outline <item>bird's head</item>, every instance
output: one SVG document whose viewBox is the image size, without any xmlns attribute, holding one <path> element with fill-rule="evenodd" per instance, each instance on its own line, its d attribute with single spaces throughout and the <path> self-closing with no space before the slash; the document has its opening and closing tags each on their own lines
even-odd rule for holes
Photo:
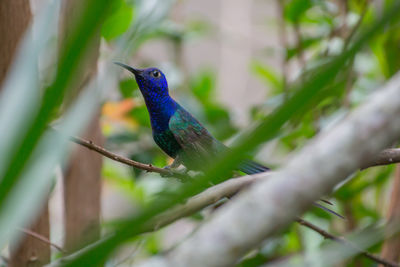
<svg viewBox="0 0 400 267">
<path fill-rule="evenodd" d="M 145 97 L 149 96 L 150 97 L 155 97 L 159 96 L 168 95 L 168 86 L 166 78 L 164 74 L 160 70 L 156 68 L 136 69 L 122 63 L 116 62 L 114 63 L 128 70 L 135 75 L 135 79 L 142 93 Z"/>
</svg>

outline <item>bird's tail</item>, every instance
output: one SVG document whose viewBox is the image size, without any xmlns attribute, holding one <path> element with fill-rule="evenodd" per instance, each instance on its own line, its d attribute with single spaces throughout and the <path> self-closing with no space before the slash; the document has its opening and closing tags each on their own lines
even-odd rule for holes
<svg viewBox="0 0 400 267">
<path fill-rule="evenodd" d="M 249 175 L 268 171 L 270 170 L 269 168 L 260 164 L 250 160 L 245 161 L 239 165 L 239 170 Z M 330 213 L 340 218 L 344 219 L 344 217 L 331 209 L 322 205 L 318 203 L 314 203 L 315 206 L 320 208 L 325 211 Z M 323 200 L 322 201 L 328 204 L 332 205 L 329 201 Z"/>
<path fill-rule="evenodd" d="M 255 162 L 250 160 L 247 160 L 245 161 L 239 165 L 239 170 L 247 174 L 254 174 L 268 171 L 271 170 L 267 167 Z"/>
</svg>

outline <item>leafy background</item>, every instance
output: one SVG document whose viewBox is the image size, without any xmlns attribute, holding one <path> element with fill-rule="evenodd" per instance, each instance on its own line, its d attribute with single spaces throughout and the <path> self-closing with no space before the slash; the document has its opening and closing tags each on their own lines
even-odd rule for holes
<svg viewBox="0 0 400 267">
<path fill-rule="evenodd" d="M 218 139 L 229 145 L 240 138 L 242 133 L 262 120 L 295 93 L 293 88 L 308 81 L 332 59 L 348 48 L 364 29 L 374 22 L 393 1 L 337 0 L 236 1 L 232 4 L 228 1 L 142 1 L 114 0 L 105 13 L 105 20 L 101 27 L 102 39 L 99 74 L 105 75 L 107 64 L 115 59 L 138 67 L 157 66 L 166 73 L 172 95 L 198 118 Z M 262 145 L 254 153 L 257 160 L 275 169 L 284 163 L 289 153 L 300 148 L 322 130 L 326 129 L 361 102 L 399 69 L 400 28 L 397 22 L 392 22 L 366 43 L 358 54 L 336 73 L 332 83 L 311 102 L 312 108 L 298 107 L 299 111 L 279 131 L 270 142 Z M 108 88 L 101 112 L 102 131 L 106 138 L 106 148 L 138 161 L 162 167 L 172 162 L 153 142 L 147 110 L 133 77 L 122 71 L 118 81 Z M 345 216 L 343 220 L 318 209 L 311 209 L 304 217 L 332 233 L 341 235 L 379 224 L 385 219 L 394 175 L 395 166 L 385 166 L 359 171 L 346 183 L 337 187 L 333 195 L 328 197 L 333 203 L 333 209 Z M 103 207 L 102 229 L 104 234 L 115 227 L 117 220 L 136 212 L 158 198 L 164 191 L 178 187 L 180 182 L 134 169 L 104 158 L 102 174 L 104 181 L 102 201 Z M 107 266 L 126 266 L 166 250 L 183 240 L 212 210 L 208 209 L 158 231 L 134 237 L 107 260 Z M 294 223 L 281 235 L 247 255 L 237 266 L 255 266 L 299 252 L 312 252 L 324 246 L 326 242 L 321 236 Z M 60 186 L 58 182 L 52 193 L 52 241 L 62 243 L 60 228 L 62 216 L 56 207 L 60 204 Z M 342 263 L 346 266 L 374 266 L 372 262 L 360 256 Z M 113 56 L 122 43 L 127 51 L 126 56 Z M 373 246 L 370 251 L 379 254 L 382 243 Z M 53 258 L 61 256 L 53 252 Z"/>
<path fill-rule="evenodd" d="M 255 1 L 253 5 L 265 8 L 259 18 L 262 22 L 252 21 L 252 25 L 256 24 L 265 38 L 275 39 L 275 43 L 256 49 L 243 67 L 251 75 L 245 89 L 248 98 L 253 94 L 264 95 L 257 102 L 239 110 L 246 113 L 244 123 L 236 114 L 235 105 L 240 105 L 240 98 L 229 106 L 224 103 L 224 89 L 218 88 L 219 70 L 217 64 L 204 64 L 188 71 L 184 66 L 194 64 L 181 61 L 190 60 L 184 47 L 214 39 L 219 27 L 205 18 L 186 19 L 182 21 L 171 15 L 163 21 L 156 30 L 143 40 L 137 53 L 129 62 L 136 66 L 161 66 L 167 71 L 173 96 L 195 114 L 219 139 L 228 143 L 244 128 L 267 115 L 285 99 L 289 85 L 307 77 L 309 73 L 321 66 L 331 57 L 340 53 L 361 29 L 379 15 L 386 3 L 359 1 L 293 1 L 283 1 L 283 23 L 278 16 L 271 16 L 269 9 L 280 11 L 277 1 Z M 276 167 L 285 162 L 286 154 L 300 148 L 320 131 L 337 120 L 363 100 L 385 80 L 398 70 L 399 60 L 396 56 L 399 46 L 399 25 L 394 24 L 369 42 L 346 69 L 342 71 L 335 81 L 334 91 L 300 118 L 294 118 L 282 128 L 278 136 L 258 152 L 258 160 L 270 166 Z M 384 218 L 390 193 L 394 167 L 386 166 L 361 171 L 355 174 L 351 181 L 337 189 L 330 199 L 334 204 L 334 209 L 345 216 L 345 221 L 317 209 L 312 210 L 304 216 L 333 233 L 341 235 L 359 228 L 377 224 Z M 107 144 L 114 149 L 121 149 L 133 159 L 162 166 L 170 162 L 151 140 L 148 116 L 140 94 L 132 77 L 123 75 L 119 85 L 121 96 L 117 102 L 107 102 L 103 108 L 104 129 L 107 136 Z M 294 224 L 283 235 L 250 254 L 239 266 L 256 266 L 267 261 L 300 251 L 309 251 L 324 245 L 322 236 Z M 121 191 L 134 201 L 139 203 L 157 195 L 153 180 L 166 187 L 165 181 L 156 176 L 127 168 L 107 161 L 103 172 L 107 183 Z M 188 219 L 182 220 L 164 230 L 146 236 L 139 241 L 140 247 L 136 252 L 154 254 L 166 249 L 186 235 L 203 218 L 200 214 Z M 103 34 L 121 30 L 128 23 L 115 20 L 112 14 L 103 28 Z M 347 266 L 374 265 L 370 261 L 358 257 L 347 262 Z M 160 62 L 157 56 L 153 56 L 154 49 L 163 50 L 174 60 Z M 282 23 L 287 35 L 286 48 L 279 43 Z M 178 1 L 172 9 L 184 9 L 188 1 Z M 378 253 L 381 248 L 379 243 L 370 251 Z M 116 41 L 106 36 L 108 46 Z M 200 53 L 208 53 L 199 46 Z M 212 2 L 203 4 L 213 6 Z M 242 75 L 236 72 L 231 75 Z M 126 15 L 127 20 L 132 18 Z"/>
</svg>

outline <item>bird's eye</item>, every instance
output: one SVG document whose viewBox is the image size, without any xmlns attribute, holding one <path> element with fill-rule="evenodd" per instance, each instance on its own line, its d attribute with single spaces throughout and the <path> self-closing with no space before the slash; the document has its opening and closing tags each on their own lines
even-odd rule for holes
<svg viewBox="0 0 400 267">
<path fill-rule="evenodd" d="M 152 76 L 156 78 L 158 78 L 160 76 L 160 72 L 156 70 L 155 69 L 152 73 Z"/>
</svg>

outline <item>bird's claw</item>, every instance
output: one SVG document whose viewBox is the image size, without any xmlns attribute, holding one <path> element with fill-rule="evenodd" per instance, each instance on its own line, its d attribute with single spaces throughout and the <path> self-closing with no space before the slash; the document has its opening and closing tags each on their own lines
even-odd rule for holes
<svg viewBox="0 0 400 267">
<path fill-rule="evenodd" d="M 170 165 L 168 165 L 162 168 L 167 172 L 164 173 L 159 174 L 163 177 L 169 177 L 173 176 L 173 170 Z"/>
</svg>

